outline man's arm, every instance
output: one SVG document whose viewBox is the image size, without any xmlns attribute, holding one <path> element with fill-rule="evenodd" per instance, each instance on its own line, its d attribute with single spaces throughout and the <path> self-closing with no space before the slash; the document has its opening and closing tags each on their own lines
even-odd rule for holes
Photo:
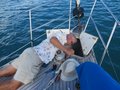
<svg viewBox="0 0 120 90">
<path fill-rule="evenodd" d="M 56 47 L 63 51 L 68 55 L 69 55 L 69 56 L 74 54 L 74 50 L 73 49 L 69 49 L 65 47 L 65 46 L 61 44 L 59 40 L 55 37 L 52 37 L 50 40 L 51 43 Z"/>
</svg>

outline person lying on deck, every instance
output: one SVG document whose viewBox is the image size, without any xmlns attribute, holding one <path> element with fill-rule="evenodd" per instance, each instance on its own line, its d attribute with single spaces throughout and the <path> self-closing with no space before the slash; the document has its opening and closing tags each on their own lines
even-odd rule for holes
<svg viewBox="0 0 120 90">
<path fill-rule="evenodd" d="M 8 76 L 13 75 L 14 75 L 13 79 L 9 81 L 7 81 L 0 83 L 0 90 L 15 90 L 17 89 L 24 84 L 28 84 L 29 83 L 34 79 L 38 72 L 40 68 L 43 63 L 48 64 L 54 57 L 57 50 L 59 49 L 66 53 L 68 56 L 69 54 L 69 56 L 74 54 L 74 50 L 69 48 L 66 48 L 64 45 L 65 43 L 69 45 L 71 45 L 77 42 L 76 38 L 75 37 L 72 33 L 68 34 L 67 35 L 61 32 L 54 34 L 54 36 L 50 36 L 52 37 L 46 39 L 42 41 L 39 45 L 25 49 L 21 55 L 17 58 L 14 60 L 13 61 L 9 66 L 2 70 L 0 70 L 0 77 Z"/>
</svg>

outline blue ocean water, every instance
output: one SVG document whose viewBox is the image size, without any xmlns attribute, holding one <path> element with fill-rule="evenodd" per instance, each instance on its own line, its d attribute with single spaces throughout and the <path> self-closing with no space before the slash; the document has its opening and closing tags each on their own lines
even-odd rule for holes
<svg viewBox="0 0 120 90">
<path fill-rule="evenodd" d="M 0 3 L 0 61 L 5 60 L 2 62 L 0 62 L 0 66 L 6 63 L 16 57 L 22 52 L 24 48 L 18 52 L 12 55 L 6 59 L 4 60 L 4 58 L 17 49 L 24 45 L 30 41 L 29 26 L 29 14 L 28 10 L 32 8 L 32 28 L 35 29 L 33 32 L 34 45 L 38 44 L 41 40 L 45 38 L 45 36 L 38 38 L 40 39 L 35 40 L 37 37 L 44 33 L 46 29 L 51 29 L 68 19 L 69 7 L 69 0 L 21 0 L 1 0 Z M 96 8 L 94 11 L 93 16 L 97 25 L 98 25 L 99 30 L 103 37 L 106 44 L 115 21 L 100 2 L 97 2 Z M 120 79 L 120 31 L 120 26 L 118 26 L 115 32 L 109 47 L 109 50 L 110 58 L 112 61 L 119 78 Z M 120 1 L 118 0 L 104 0 L 116 17 L 120 20 Z M 85 13 L 85 17 L 81 20 L 83 25 L 84 24 L 85 24 L 89 15 L 91 9 L 93 4 L 94 0 L 83 0 L 85 1 L 81 1 L 81 6 L 84 7 Z M 119 81 L 116 77 L 113 70 L 111 66 L 111 62 L 110 62 L 108 57 L 107 54 L 102 65 L 104 69 L 108 71 L 115 79 Z M 96 57 L 99 63 L 104 49 L 99 39 L 98 42 L 95 46 L 95 51 Z M 92 34 L 98 36 L 96 32 L 92 22 L 90 22 L 88 26 L 87 31 Z M 35 28 L 48 22 L 59 17 L 61 16 L 63 17 L 56 21 L 46 25 L 43 27 L 36 29 Z M 67 28 L 68 26 L 68 22 L 61 25 L 60 28 Z M 72 23 L 71 27 L 75 26 L 75 22 L 73 19 L 71 23 Z M 75 0 L 73 0 L 72 8 L 76 7 L 75 6 Z M 29 46 L 31 45 L 29 45 L 25 47 L 25 48 Z"/>
</svg>

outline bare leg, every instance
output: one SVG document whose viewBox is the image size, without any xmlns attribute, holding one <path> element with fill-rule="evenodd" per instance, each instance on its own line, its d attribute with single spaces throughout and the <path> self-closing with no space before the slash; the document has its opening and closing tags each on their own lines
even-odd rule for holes
<svg viewBox="0 0 120 90">
<path fill-rule="evenodd" d="M 11 65 L 9 65 L 9 66 L 5 68 L 0 70 L 0 77 L 8 76 L 12 75 L 16 73 L 17 69 L 15 68 Z"/>
<path fill-rule="evenodd" d="M 16 90 L 21 86 L 24 84 L 20 82 L 15 80 L 10 80 L 12 81 L 8 81 L 0 83 L 0 90 Z"/>
</svg>

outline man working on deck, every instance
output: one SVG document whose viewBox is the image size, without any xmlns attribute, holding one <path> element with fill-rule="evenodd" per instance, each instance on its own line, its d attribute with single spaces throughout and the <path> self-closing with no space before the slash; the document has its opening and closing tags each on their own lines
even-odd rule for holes
<svg viewBox="0 0 120 90">
<path fill-rule="evenodd" d="M 17 58 L 6 68 L 2 70 L 0 70 L 0 77 L 7 76 L 9 76 L 15 74 L 12 80 L 0 83 L 0 90 L 15 90 L 21 86 L 21 85 L 30 83 L 35 77 L 37 74 L 42 64 L 44 63 L 48 64 L 54 57 L 57 50 L 59 49 L 63 51 L 68 55 L 69 55 L 69 56 L 74 54 L 74 53 L 73 49 L 69 49 L 64 46 L 64 44 L 72 45 L 73 44 L 77 42 L 75 41 L 77 41 L 75 37 L 72 33 L 68 34 L 67 35 L 61 32 L 54 34 L 54 36 L 50 36 L 52 37 L 46 39 L 43 41 L 38 45 L 34 47 L 28 48 Z"/>
</svg>

